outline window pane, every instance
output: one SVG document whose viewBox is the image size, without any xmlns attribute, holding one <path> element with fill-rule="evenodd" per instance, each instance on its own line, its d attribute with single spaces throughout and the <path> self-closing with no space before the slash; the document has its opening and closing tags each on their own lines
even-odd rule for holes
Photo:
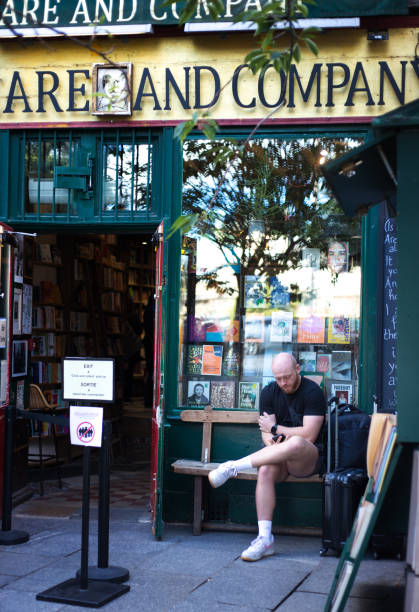
<svg viewBox="0 0 419 612">
<path fill-rule="evenodd" d="M 146 211 L 151 209 L 151 148 L 146 144 L 138 144 L 134 145 L 124 144 L 117 145 L 106 144 L 103 151 L 104 155 L 104 163 L 102 189 L 103 211 L 121 210 L 130 211 Z"/>
<path fill-rule="evenodd" d="M 187 142 L 184 155 L 184 213 L 207 212 L 183 241 L 180 337 L 179 405 L 205 405 L 209 400 L 213 407 L 257 409 L 260 390 L 273 379 L 271 369 L 272 355 L 283 351 L 292 352 L 299 362 L 303 373 L 315 379 L 325 390 L 328 396 L 337 395 L 341 401 L 356 402 L 358 383 L 358 346 L 360 303 L 360 223 L 344 217 L 328 188 L 321 172 L 321 163 L 360 143 L 351 139 L 312 138 L 288 140 L 260 139 L 246 145 L 241 156 L 234 158 L 231 164 L 220 162 L 220 146 L 228 156 L 238 144 L 225 141 L 214 146 L 204 141 Z M 228 167 L 224 182 L 217 192 L 218 181 Z"/>
<path fill-rule="evenodd" d="M 57 213 L 66 213 L 70 197 L 70 189 L 54 188 L 54 166 L 69 166 L 71 162 L 70 157 L 70 144 L 68 140 L 56 140 L 54 145 L 54 139 L 48 140 L 37 139 L 32 141 L 27 141 L 25 149 L 25 213 L 51 214 L 53 210 Z M 74 157 L 75 144 L 72 144 L 72 156 Z"/>
</svg>

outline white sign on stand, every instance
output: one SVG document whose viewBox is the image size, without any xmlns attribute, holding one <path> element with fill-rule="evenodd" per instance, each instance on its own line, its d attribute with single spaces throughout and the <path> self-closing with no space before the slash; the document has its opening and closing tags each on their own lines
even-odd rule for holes
<svg viewBox="0 0 419 612">
<path fill-rule="evenodd" d="M 71 401 L 73 400 L 107 402 L 112 402 L 114 399 L 114 359 L 86 358 L 63 358 L 63 399 Z"/>
<path fill-rule="evenodd" d="M 74 406 L 70 406 L 70 437 L 72 445 L 96 447 L 101 447 L 103 420 L 103 407 Z"/>
</svg>

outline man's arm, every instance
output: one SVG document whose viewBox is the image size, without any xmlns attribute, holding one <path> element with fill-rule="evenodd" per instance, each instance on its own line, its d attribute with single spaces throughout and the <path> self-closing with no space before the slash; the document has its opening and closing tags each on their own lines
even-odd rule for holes
<svg viewBox="0 0 419 612">
<path fill-rule="evenodd" d="M 287 427 L 279 425 L 277 427 L 276 434 L 284 434 L 288 438 L 298 435 L 313 443 L 316 441 L 319 433 L 323 424 L 324 418 L 323 416 L 307 415 L 303 417 L 303 425 L 298 427 Z M 272 436 L 270 429 L 275 422 L 276 421 L 271 422 L 271 417 L 275 415 L 269 415 L 265 414 L 259 418 L 259 426 L 262 433 L 262 439 L 267 446 Z"/>
</svg>

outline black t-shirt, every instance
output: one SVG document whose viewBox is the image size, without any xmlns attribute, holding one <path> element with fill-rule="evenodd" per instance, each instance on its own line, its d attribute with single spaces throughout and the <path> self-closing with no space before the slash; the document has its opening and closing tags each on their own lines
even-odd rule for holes
<svg viewBox="0 0 419 612">
<path fill-rule="evenodd" d="M 326 413 L 326 401 L 323 392 L 317 384 L 309 379 L 302 376 L 300 385 L 294 393 L 288 394 L 281 390 L 275 380 L 262 389 L 260 400 L 260 413 L 275 414 L 276 418 L 276 423 L 288 427 L 293 427 L 302 426 L 304 416 L 311 415 L 324 417 Z M 318 436 L 315 444 L 321 449 L 323 434 L 322 428 Z"/>
</svg>

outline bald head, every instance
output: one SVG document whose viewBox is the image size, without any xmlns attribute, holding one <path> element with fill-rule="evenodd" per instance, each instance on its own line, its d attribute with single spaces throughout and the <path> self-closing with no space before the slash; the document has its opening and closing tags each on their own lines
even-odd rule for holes
<svg viewBox="0 0 419 612">
<path fill-rule="evenodd" d="M 272 365 L 272 371 L 276 382 L 283 391 L 288 394 L 294 393 L 298 389 L 301 380 L 300 373 L 300 367 L 297 363 L 293 355 L 288 353 L 279 353 L 273 358 Z"/>
</svg>

